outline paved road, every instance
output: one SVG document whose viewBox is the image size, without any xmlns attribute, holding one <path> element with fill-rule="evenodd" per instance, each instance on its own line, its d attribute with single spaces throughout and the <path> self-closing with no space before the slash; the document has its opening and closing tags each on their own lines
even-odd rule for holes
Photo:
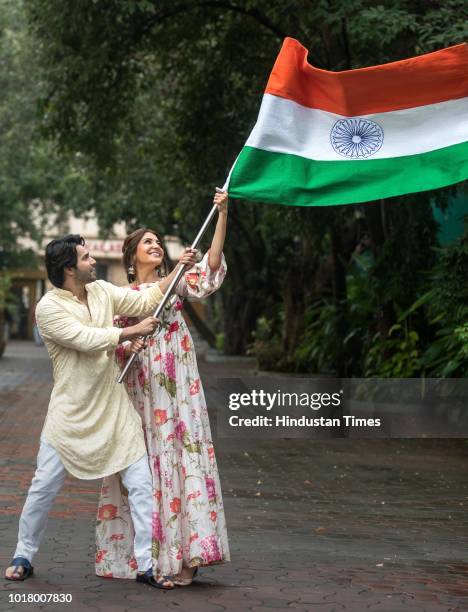
<svg viewBox="0 0 468 612">
<path fill-rule="evenodd" d="M 22 584 L 1 581 L 0 610 L 55 610 L 82 611 L 167 610 L 258 612 L 266 610 L 333 611 L 468 611 L 468 541 L 466 465 L 468 445 L 462 440 L 334 440 L 330 441 L 276 440 L 265 441 L 218 439 L 217 448 L 227 514 L 232 556 L 232 563 L 202 570 L 200 577 L 191 587 L 163 593 L 132 582 L 100 579 L 93 574 L 94 524 L 99 482 L 68 480 L 53 508 L 45 540 L 35 562 L 36 576 Z M 39 436 L 51 387 L 51 373 L 45 350 L 28 343 L 11 343 L 0 365 L 0 562 L 6 566 L 16 542 L 17 520 L 33 471 Z M 253 374 L 250 364 L 239 359 L 200 363 L 209 405 L 213 406 L 217 378 Z M 72 603 L 45 604 L 9 603 L 10 597 L 37 593 L 72 594 Z"/>
</svg>

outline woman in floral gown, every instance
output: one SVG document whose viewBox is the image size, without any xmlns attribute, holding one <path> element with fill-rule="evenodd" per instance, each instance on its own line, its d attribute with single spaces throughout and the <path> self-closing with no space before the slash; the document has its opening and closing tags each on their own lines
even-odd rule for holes
<svg viewBox="0 0 468 612">
<path fill-rule="evenodd" d="M 219 193 L 213 198 L 218 207 L 218 220 L 211 247 L 202 260 L 185 273 L 161 318 L 161 328 L 139 353 L 127 377 L 126 384 L 135 407 L 142 418 L 154 484 L 153 539 L 153 566 L 156 574 L 174 576 L 174 582 L 183 586 L 190 584 L 197 567 L 229 561 L 229 549 L 219 477 L 211 435 L 207 408 L 199 375 L 192 338 L 182 315 L 183 298 L 190 296 L 201 298 L 208 296 L 220 287 L 226 273 L 226 264 L 222 252 L 227 224 L 227 194 Z M 136 562 L 133 556 L 133 527 L 131 522 L 127 493 L 118 475 L 104 478 L 98 511 L 96 535 L 96 575 L 120 578 L 135 578 Z M 167 261 L 161 237 L 154 231 L 143 228 L 128 236 L 124 244 L 124 262 L 131 286 L 137 290 L 167 274 Z M 131 353 L 142 348 L 142 341 L 120 346 L 116 356 L 122 366 Z M 129 325 L 129 320 L 121 319 L 115 322 L 121 326 Z"/>
</svg>

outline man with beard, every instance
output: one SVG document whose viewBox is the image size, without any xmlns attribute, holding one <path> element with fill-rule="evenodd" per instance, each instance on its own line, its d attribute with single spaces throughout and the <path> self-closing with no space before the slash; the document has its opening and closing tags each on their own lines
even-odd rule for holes
<svg viewBox="0 0 468 612">
<path fill-rule="evenodd" d="M 143 316 L 154 310 L 177 272 L 177 268 L 157 285 L 139 292 L 117 287 L 104 281 L 96 281 L 95 261 L 86 247 L 84 239 L 78 235 L 69 235 L 49 243 L 46 248 L 45 262 L 49 279 L 54 286 L 40 301 L 36 310 L 36 321 L 52 361 L 54 383 L 37 459 L 37 468 L 20 518 L 17 548 L 12 562 L 5 575 L 8 580 L 24 580 L 33 573 L 32 562 L 45 530 L 49 511 L 68 473 L 78 478 L 95 479 L 119 472 L 128 494 L 135 534 L 134 553 L 138 568 L 137 581 L 158 588 L 168 589 L 174 586 L 167 577 L 153 574 L 151 548 L 152 481 L 140 418 L 133 407 L 124 386 L 115 383 L 119 373 L 114 354 L 115 347 L 121 342 L 152 334 L 159 321 L 150 316 L 135 325 L 123 329 L 113 327 L 113 315 L 136 317 Z M 195 252 L 187 248 L 179 263 L 191 265 L 195 262 Z"/>
</svg>

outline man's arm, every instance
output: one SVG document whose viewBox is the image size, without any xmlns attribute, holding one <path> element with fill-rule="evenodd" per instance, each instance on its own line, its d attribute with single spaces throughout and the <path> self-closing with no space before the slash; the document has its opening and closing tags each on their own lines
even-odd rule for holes
<svg viewBox="0 0 468 612">
<path fill-rule="evenodd" d="M 97 328 L 84 325 L 80 322 L 72 315 L 58 305 L 51 303 L 44 303 L 40 302 L 36 309 L 36 319 L 41 336 L 46 339 L 54 342 L 59 345 L 82 352 L 101 351 L 113 350 L 118 344 L 123 330 L 115 327 Z"/>
<path fill-rule="evenodd" d="M 107 351 L 115 349 L 120 342 L 133 339 L 154 333 L 158 323 L 153 317 L 148 317 L 135 325 L 124 328 L 110 327 L 100 328 L 85 326 L 72 315 L 58 305 L 50 303 L 40 303 L 36 310 L 36 320 L 42 337 L 52 341 L 61 346 L 82 352 Z"/>
<path fill-rule="evenodd" d="M 136 291 L 131 289 L 118 287 L 106 282 L 106 286 L 109 290 L 112 298 L 114 314 L 131 317 L 136 317 L 143 316 L 155 310 L 158 304 L 162 301 L 163 294 L 157 284 L 149 288 L 140 291 Z"/>
</svg>

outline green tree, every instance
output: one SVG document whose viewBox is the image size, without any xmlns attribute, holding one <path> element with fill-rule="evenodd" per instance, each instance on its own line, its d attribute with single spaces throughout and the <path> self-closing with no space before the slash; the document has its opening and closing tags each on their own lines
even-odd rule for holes
<svg viewBox="0 0 468 612">
<path fill-rule="evenodd" d="M 28 32 L 22 3 L 12 0 L 0 0 L 0 64 L 2 68 L 0 75 L 0 165 L 0 209 L 1 213 L 0 236 L 0 269 L 22 264 L 21 249 L 17 239 L 27 237 L 39 240 L 49 213 L 59 213 L 71 205 L 73 197 L 79 197 L 85 182 L 67 156 L 59 155 L 53 142 L 40 133 L 40 117 L 38 102 L 44 92 L 36 57 L 36 48 Z M 30 250 L 27 255 L 29 266 L 32 262 Z"/>
</svg>

